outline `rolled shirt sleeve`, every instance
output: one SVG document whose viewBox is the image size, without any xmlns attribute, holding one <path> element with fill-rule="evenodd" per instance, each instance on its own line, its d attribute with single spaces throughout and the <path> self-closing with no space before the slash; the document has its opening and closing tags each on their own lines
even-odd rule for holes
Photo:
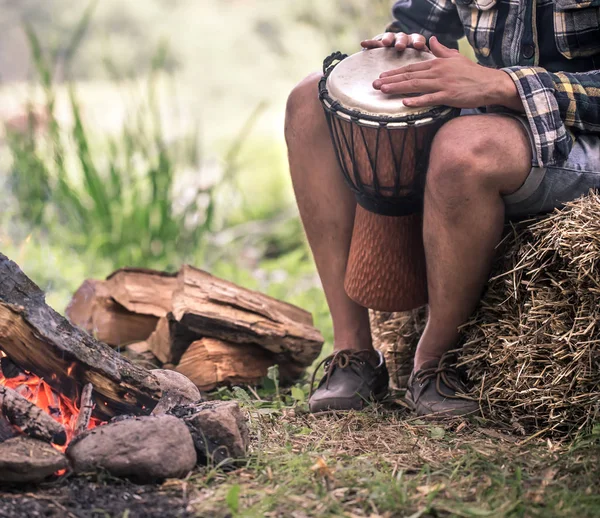
<svg viewBox="0 0 600 518">
<path fill-rule="evenodd" d="M 552 73 L 540 67 L 528 67 L 516 66 L 502 69 L 513 79 L 523 103 L 535 142 L 536 154 L 533 160 L 533 166 L 543 167 L 565 160 L 570 153 L 574 137 L 572 131 L 579 132 L 600 134 L 600 71 L 594 71 L 578 73 Z"/>
<path fill-rule="evenodd" d="M 395 3 L 392 11 L 395 18 L 394 22 L 386 30 L 393 32 L 420 33 L 428 39 L 434 35 L 445 45 L 451 48 L 458 48 L 457 41 L 465 34 L 455 6 L 450 0 L 400 0 Z"/>
</svg>

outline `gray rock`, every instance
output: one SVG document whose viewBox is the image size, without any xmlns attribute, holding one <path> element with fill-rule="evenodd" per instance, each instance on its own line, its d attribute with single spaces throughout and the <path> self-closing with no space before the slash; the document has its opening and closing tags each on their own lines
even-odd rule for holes
<svg viewBox="0 0 600 518">
<path fill-rule="evenodd" d="M 190 429 L 197 450 L 200 455 L 212 459 L 215 463 L 220 463 L 227 459 L 240 459 L 246 456 L 249 440 L 249 433 L 246 419 L 237 402 L 210 401 L 175 408 L 173 413 L 182 419 Z"/>
<path fill-rule="evenodd" d="M 163 394 L 159 402 L 152 413 L 158 415 L 166 413 L 173 408 L 178 405 L 197 402 L 202 399 L 201 394 L 195 384 L 184 375 L 175 371 L 163 369 L 155 369 L 151 371 L 157 379 L 162 390 Z"/>
<path fill-rule="evenodd" d="M 0 483 L 36 483 L 42 481 L 56 472 L 68 467 L 68 461 L 64 455 L 47 443 L 24 436 L 19 436 L 7 440 L 0 444 Z"/>
<path fill-rule="evenodd" d="M 111 423 L 95 428 L 73 440 L 67 450 L 67 455 L 75 472 L 88 472 L 103 469 L 116 476 L 127 477 L 137 481 L 144 482 L 159 479 L 183 477 L 195 467 L 197 458 L 193 440 L 185 424 L 174 416 L 163 415 L 138 417 Z"/>
</svg>

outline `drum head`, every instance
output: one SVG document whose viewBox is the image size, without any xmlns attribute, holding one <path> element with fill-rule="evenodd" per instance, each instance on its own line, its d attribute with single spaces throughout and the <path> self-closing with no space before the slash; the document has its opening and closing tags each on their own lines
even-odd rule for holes
<svg viewBox="0 0 600 518">
<path fill-rule="evenodd" d="M 373 88 L 373 83 L 381 73 L 407 65 L 436 58 L 430 53 L 409 48 L 399 53 L 395 48 L 378 48 L 357 53 L 343 60 L 333 69 L 327 80 L 327 88 L 329 95 L 334 101 L 338 101 L 345 109 L 358 111 L 365 114 L 377 117 L 388 117 L 395 118 L 410 115 L 425 114 L 430 111 L 432 107 L 422 108 L 415 108 L 404 106 L 403 99 L 407 96 L 385 94 Z"/>
</svg>

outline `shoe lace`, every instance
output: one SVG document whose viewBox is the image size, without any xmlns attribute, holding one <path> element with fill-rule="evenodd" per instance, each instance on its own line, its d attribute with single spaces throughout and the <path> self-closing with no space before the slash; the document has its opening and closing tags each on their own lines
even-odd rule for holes
<svg viewBox="0 0 600 518">
<path fill-rule="evenodd" d="M 451 399 L 474 399 L 468 395 L 468 390 L 452 360 L 454 359 L 453 350 L 442 356 L 437 366 L 419 370 L 415 375 L 415 380 L 421 385 L 434 378 L 436 391 L 443 397 Z M 441 384 L 442 383 L 455 393 L 452 394 L 442 391 Z"/>
<path fill-rule="evenodd" d="M 355 366 L 359 366 L 365 363 L 368 363 L 368 355 L 372 354 L 372 351 L 368 350 L 362 351 L 344 350 L 340 350 L 322 360 L 317 366 L 313 372 L 310 384 L 310 391 L 309 398 L 313 396 L 315 382 L 319 369 L 324 365 L 325 379 L 325 388 L 328 389 L 331 376 L 335 368 L 346 369 Z"/>
</svg>

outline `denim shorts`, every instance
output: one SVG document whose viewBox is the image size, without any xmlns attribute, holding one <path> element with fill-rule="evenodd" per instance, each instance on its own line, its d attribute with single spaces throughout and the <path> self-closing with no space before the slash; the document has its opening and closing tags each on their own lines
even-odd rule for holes
<svg viewBox="0 0 600 518">
<path fill-rule="evenodd" d="M 559 208 L 566 203 L 589 193 L 590 189 L 600 189 L 600 135 L 585 134 L 577 136 L 569 157 L 563 162 L 543 168 L 533 167 L 522 186 L 515 192 L 503 197 L 505 203 L 507 219 L 514 220 L 522 219 L 528 216 L 550 212 L 555 208 Z M 535 153 L 534 141 L 527 118 L 512 114 L 502 113 L 521 121 L 529 136 L 533 153 Z M 467 115 L 476 114 L 477 110 L 463 110 L 462 114 Z"/>
</svg>

